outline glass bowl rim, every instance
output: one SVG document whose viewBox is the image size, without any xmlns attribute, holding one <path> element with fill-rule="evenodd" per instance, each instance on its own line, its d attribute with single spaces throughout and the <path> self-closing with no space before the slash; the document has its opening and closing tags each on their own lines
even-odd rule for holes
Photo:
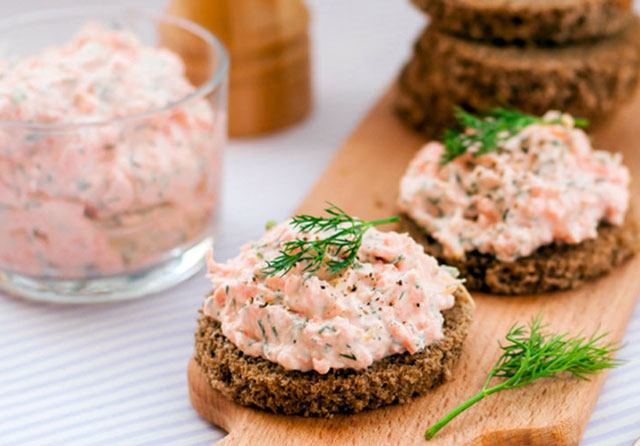
<svg viewBox="0 0 640 446">
<path fill-rule="evenodd" d="M 0 119 L 0 127 L 7 127 L 28 129 L 32 131 L 60 131 L 71 130 L 144 120 L 169 110 L 176 108 L 207 95 L 221 84 L 226 78 L 229 68 L 229 57 L 227 51 L 219 38 L 202 26 L 190 20 L 144 8 L 132 7 L 127 7 L 122 6 L 92 6 L 67 8 L 45 9 L 34 12 L 13 15 L 0 19 L 0 32 L 25 26 L 68 18 L 75 18 L 90 14 L 97 15 L 104 14 L 106 18 L 110 15 L 133 13 L 145 18 L 177 26 L 201 38 L 219 59 L 217 66 L 213 72 L 204 83 L 177 101 L 173 101 L 161 107 L 152 108 L 146 111 L 123 116 L 115 118 L 91 120 L 80 122 L 32 122 Z"/>
</svg>

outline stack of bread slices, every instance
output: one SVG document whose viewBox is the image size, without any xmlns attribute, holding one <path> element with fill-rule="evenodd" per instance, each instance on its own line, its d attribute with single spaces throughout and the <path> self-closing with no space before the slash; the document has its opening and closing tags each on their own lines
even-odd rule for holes
<svg viewBox="0 0 640 446">
<path fill-rule="evenodd" d="M 633 14 L 630 0 L 412 0 L 415 5 L 430 16 L 431 22 L 416 41 L 412 57 L 400 73 L 396 109 L 405 122 L 430 136 L 452 122 L 454 106 L 459 106 L 471 110 L 480 111 L 497 106 L 508 106 L 539 115 L 551 109 L 561 110 L 597 123 L 607 119 L 622 103 L 631 98 L 640 80 L 640 18 Z"/>
</svg>

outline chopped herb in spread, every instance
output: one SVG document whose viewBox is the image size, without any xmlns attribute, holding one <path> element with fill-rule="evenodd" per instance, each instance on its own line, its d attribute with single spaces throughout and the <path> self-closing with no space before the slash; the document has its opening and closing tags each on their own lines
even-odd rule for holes
<svg viewBox="0 0 640 446">
<path fill-rule="evenodd" d="M 184 64 L 178 55 L 154 45 L 144 45 L 134 33 L 124 30 L 111 30 L 95 24 L 88 24 L 69 42 L 23 59 L 3 61 L 0 79 L 0 120 L 51 125 L 78 124 L 78 129 L 60 132 L 30 131 L 6 126 L 0 129 L 3 144 L 0 148 L 0 207 L 5 209 L 0 215 L 0 263 L 3 268 L 37 277 L 44 275 L 68 279 L 129 272 L 147 267 L 165 259 L 168 252 L 184 243 L 194 243 L 208 230 L 217 195 L 217 168 L 224 132 L 208 101 L 198 98 L 147 118 L 109 124 L 81 127 L 83 123 L 107 121 L 153 111 L 179 101 L 195 91 L 186 76 Z M 36 200 L 41 204 L 36 207 L 29 205 Z"/>
<path fill-rule="evenodd" d="M 484 115 L 475 115 L 456 107 L 455 114 L 461 129 L 448 129 L 444 135 L 443 142 L 445 149 L 442 159 L 442 163 L 447 163 L 469 151 L 473 152 L 474 156 L 479 156 L 500 148 L 500 144 L 532 124 L 560 124 L 570 123 L 576 127 L 586 127 L 589 123 L 583 119 L 574 119 L 564 115 L 559 116 L 555 114 L 542 117 L 533 116 L 514 110 L 499 108 L 492 109 Z M 529 150 L 527 145 L 522 147 L 525 153 Z"/>
<path fill-rule="evenodd" d="M 374 226 L 398 221 L 398 217 L 372 221 L 365 221 L 351 217 L 337 206 L 331 204 L 325 211 L 330 215 L 326 217 L 317 217 L 310 215 L 297 215 L 291 221 L 291 225 L 306 235 L 283 243 L 283 248 L 275 259 L 269 260 L 262 272 L 269 276 L 277 274 L 284 275 L 298 264 L 302 263 L 306 272 L 313 274 L 325 266 L 331 275 L 335 275 L 353 264 L 357 259 L 358 251 L 362 243 L 364 233 L 370 228 Z M 320 232 L 325 233 L 324 237 L 317 236 Z"/>
<path fill-rule="evenodd" d="M 238 256 L 220 265 L 209 258 L 208 271 L 215 290 L 202 307 L 205 314 L 219 321 L 225 337 L 246 354 L 261 357 L 280 364 L 287 369 L 327 373 L 330 369 L 349 368 L 362 369 L 387 356 L 399 353 L 420 351 L 443 336 L 443 318 L 441 312 L 453 306 L 455 293 L 461 283 L 448 269 L 440 265 L 406 234 L 380 231 L 373 227 L 362 228 L 357 226 L 372 224 L 342 214 L 333 208 L 342 222 L 336 225 L 324 219 L 304 220 L 314 224 L 302 228 L 296 219 L 275 226 L 268 230 L 259 242 L 245 245 Z M 264 269 L 281 255 L 288 243 L 295 240 L 336 240 L 335 233 L 347 244 L 358 238 L 354 256 L 358 260 L 333 274 L 319 269 L 310 273 L 305 259 L 291 263 L 284 272 L 265 276 Z M 350 256 L 348 252 L 331 251 L 332 259 L 339 261 L 339 255 Z M 342 232 L 342 224 L 354 232 Z"/>
<path fill-rule="evenodd" d="M 476 251 L 494 256 L 504 263 L 527 256 L 540 247 L 554 243 L 575 244 L 597 236 L 597 228 L 602 223 L 621 224 L 628 207 L 630 175 L 619 154 L 594 150 L 587 135 L 570 116 L 551 111 L 541 118 L 501 110 L 488 118 L 480 118 L 465 114 L 460 115 L 468 130 L 449 134 L 444 143 L 430 142 L 414 157 L 400 183 L 398 207 L 443 246 L 445 257 L 463 258 L 467 252 Z M 443 156 L 449 162 L 442 164 Z"/>
</svg>

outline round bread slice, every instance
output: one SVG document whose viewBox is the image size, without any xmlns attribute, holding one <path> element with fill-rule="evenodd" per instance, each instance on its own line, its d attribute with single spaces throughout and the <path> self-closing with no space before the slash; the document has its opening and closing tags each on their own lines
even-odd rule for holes
<svg viewBox="0 0 640 446">
<path fill-rule="evenodd" d="M 395 112 L 402 121 L 415 130 L 421 132 L 427 139 L 435 139 L 441 136 L 443 129 L 455 126 L 456 122 L 454 115 L 452 111 L 456 105 L 453 99 L 440 94 L 419 95 L 411 88 L 407 79 L 409 64 L 403 68 L 398 78 L 395 92 L 394 103 Z"/>
<path fill-rule="evenodd" d="M 431 237 L 408 216 L 402 214 L 400 225 L 402 230 L 406 231 L 418 242 L 422 244 L 426 253 L 436 257 L 439 261 L 458 268 L 461 277 L 465 279 L 465 286 L 470 290 L 480 291 L 506 295 L 523 295 L 571 289 L 575 288 L 587 281 L 605 275 L 632 257 L 640 248 L 640 236 L 637 222 L 628 211 L 626 221 L 619 226 L 602 223 L 598 229 L 598 237 L 578 244 L 553 244 L 541 247 L 530 255 L 511 262 L 501 262 L 493 256 L 476 251 L 468 252 L 463 260 L 444 256 L 442 245 Z"/>
<path fill-rule="evenodd" d="M 603 40 L 560 48 L 531 48 L 497 47 L 452 36 L 428 26 L 416 43 L 413 57 L 401 73 L 399 87 L 403 95 L 410 97 L 412 105 L 407 106 L 407 97 L 397 100 L 396 105 L 400 117 L 414 127 L 423 130 L 452 121 L 454 104 L 473 111 L 482 111 L 499 105 L 511 107 L 540 116 L 549 110 L 561 110 L 575 116 L 587 118 L 596 123 L 607 118 L 622 104 L 632 98 L 640 81 L 640 20 L 636 19 L 622 34 Z M 415 111 L 422 109 L 422 115 Z"/>
<path fill-rule="evenodd" d="M 326 374 L 320 374 L 314 371 L 304 372 L 284 369 L 281 365 L 262 358 L 245 355 L 223 335 L 220 324 L 212 318 L 203 316 L 199 319 L 195 339 L 195 359 L 212 387 L 239 404 L 258 408 L 280 414 L 327 417 L 340 413 L 353 413 L 397 403 L 404 403 L 438 385 L 449 378 L 460 355 L 472 318 L 474 302 L 464 287 L 460 287 L 455 293 L 455 304 L 451 309 L 443 311 L 444 321 L 444 337 L 420 352 L 413 354 L 396 354 L 375 362 L 366 369 L 332 369 Z"/>
<path fill-rule="evenodd" d="M 622 31 L 629 22 L 631 15 L 632 0 L 440 0 L 411 0 L 414 4 L 429 15 L 433 24 L 444 31 L 472 39 L 502 43 L 535 43 L 539 45 L 553 45 L 599 38 L 613 35 Z"/>
</svg>

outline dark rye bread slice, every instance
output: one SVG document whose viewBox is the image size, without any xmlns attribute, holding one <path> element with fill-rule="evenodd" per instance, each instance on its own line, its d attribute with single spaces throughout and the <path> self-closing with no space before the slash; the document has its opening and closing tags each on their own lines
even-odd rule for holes
<svg viewBox="0 0 640 446">
<path fill-rule="evenodd" d="M 433 128 L 452 123 L 453 106 L 458 105 L 471 110 L 480 111 L 499 105 L 507 105 L 539 116 L 551 109 L 559 110 L 597 122 L 607 117 L 623 103 L 632 97 L 640 80 L 640 20 L 634 19 L 633 25 L 620 35 L 594 42 L 553 49 L 504 47 L 498 47 L 454 37 L 428 26 L 416 43 L 413 56 L 400 74 L 399 87 L 402 96 L 396 102 L 396 108 L 401 118 L 415 128 L 428 132 Z"/>
<path fill-rule="evenodd" d="M 211 318 L 204 316 L 198 320 L 198 328 L 195 334 L 195 359 L 211 386 L 239 404 L 258 408 L 280 414 L 328 417 L 340 413 L 353 413 L 397 403 L 404 403 L 449 379 L 462 349 L 472 317 L 474 303 L 467 291 L 461 286 L 455 293 L 455 306 L 443 312 L 444 320 L 444 338 L 416 354 L 398 354 L 387 357 L 362 370 L 345 369 L 331 370 L 326 374 L 288 370 L 277 364 L 259 357 L 252 357 L 244 354 L 222 334 L 220 324 Z"/>
<path fill-rule="evenodd" d="M 444 255 L 442 246 L 406 215 L 401 216 L 400 229 L 407 232 L 424 247 L 426 253 L 436 257 L 439 261 L 455 267 L 460 271 L 460 276 L 465 279 L 465 286 L 470 290 L 487 292 L 506 295 L 523 295 L 571 289 L 575 288 L 587 281 L 605 275 L 633 256 L 640 248 L 640 238 L 638 224 L 629 211 L 625 222 L 619 226 L 602 223 L 598 229 L 598 237 L 575 245 L 563 244 L 554 244 L 541 247 L 530 255 L 511 262 L 501 262 L 493 256 L 475 251 L 467 253 L 464 259 L 454 259 Z"/>
<path fill-rule="evenodd" d="M 498 43 L 534 43 L 540 45 L 550 45 L 581 41 L 613 35 L 622 31 L 629 22 L 631 14 L 631 0 L 444 0 L 411 0 L 414 4 L 430 16 L 432 24 L 441 30 L 467 38 Z"/>
<path fill-rule="evenodd" d="M 444 129 L 455 126 L 456 121 L 452 112 L 453 108 L 458 105 L 454 100 L 441 94 L 434 93 L 420 96 L 412 90 L 407 81 L 407 77 L 408 65 L 403 68 L 398 78 L 394 100 L 394 106 L 397 116 L 406 124 L 415 130 L 420 131 L 427 139 L 436 139 L 440 137 Z"/>
</svg>

